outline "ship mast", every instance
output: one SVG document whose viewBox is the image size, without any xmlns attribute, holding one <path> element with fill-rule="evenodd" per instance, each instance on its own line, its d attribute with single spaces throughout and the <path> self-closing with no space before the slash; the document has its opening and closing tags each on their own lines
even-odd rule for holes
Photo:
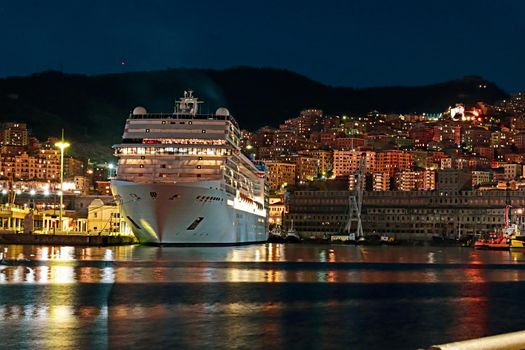
<svg viewBox="0 0 525 350">
<path fill-rule="evenodd" d="M 200 101 L 197 97 L 193 96 L 193 90 L 184 91 L 184 96 L 180 98 L 175 103 L 175 109 L 174 113 L 177 115 L 190 115 L 194 116 L 198 114 L 199 108 L 199 104 L 203 103 L 203 101 Z"/>
</svg>

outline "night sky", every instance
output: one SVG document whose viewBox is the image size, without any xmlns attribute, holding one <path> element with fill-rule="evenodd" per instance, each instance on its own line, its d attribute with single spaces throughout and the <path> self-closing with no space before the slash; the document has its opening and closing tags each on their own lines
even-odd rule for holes
<svg viewBox="0 0 525 350">
<path fill-rule="evenodd" d="M 327 84 L 359 87 L 385 85 L 418 85 L 460 78 L 466 75 L 479 75 L 494 81 L 508 91 L 525 90 L 525 1 L 485 0 L 459 1 L 392 1 L 364 0 L 274 1 L 254 0 L 176 1 L 48 0 L 44 1 L 0 0 L 0 76 L 24 75 L 39 71 L 53 69 L 89 74 L 160 69 L 172 67 L 223 68 L 241 65 L 271 67 L 290 69 Z"/>
</svg>

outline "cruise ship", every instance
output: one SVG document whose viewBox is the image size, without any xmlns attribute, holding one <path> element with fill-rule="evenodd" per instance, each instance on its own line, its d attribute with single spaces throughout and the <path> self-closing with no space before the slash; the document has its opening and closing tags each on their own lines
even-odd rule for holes
<svg viewBox="0 0 525 350">
<path fill-rule="evenodd" d="M 111 189 L 121 208 L 121 214 L 126 220 L 140 242 L 146 244 L 200 245 L 225 245 L 246 244 L 266 241 L 268 237 L 266 174 L 264 168 L 257 166 L 240 151 L 240 131 L 237 123 L 226 108 L 221 107 L 213 114 L 199 114 L 202 101 L 195 97 L 192 91 L 186 91 L 182 97 L 176 101 L 173 113 L 148 113 L 144 107 L 136 107 L 131 113 L 125 124 L 122 143 L 113 146 L 118 162 L 117 175 L 111 179 Z"/>
</svg>

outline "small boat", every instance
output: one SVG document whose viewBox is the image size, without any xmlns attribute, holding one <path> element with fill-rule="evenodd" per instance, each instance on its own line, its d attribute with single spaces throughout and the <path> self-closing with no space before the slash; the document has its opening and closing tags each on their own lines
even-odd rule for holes
<svg viewBox="0 0 525 350">
<path fill-rule="evenodd" d="M 513 251 L 525 252 L 525 235 L 521 235 L 511 238 L 510 243 L 510 250 Z"/>
<path fill-rule="evenodd" d="M 440 246 L 458 246 L 460 245 L 459 241 L 455 238 L 451 238 L 444 235 L 433 235 L 432 238 L 431 244 L 433 245 Z"/>
<path fill-rule="evenodd" d="M 380 240 L 381 244 L 386 245 L 394 245 L 398 244 L 395 237 L 391 236 L 383 235 L 380 238 Z"/>
<path fill-rule="evenodd" d="M 295 230 L 293 220 L 291 220 L 291 225 L 287 232 L 284 240 L 288 243 L 296 243 L 301 241 L 302 240 L 301 238 Z"/>
<path fill-rule="evenodd" d="M 330 242 L 335 243 L 340 242 L 338 243 L 351 244 L 356 244 L 357 242 L 355 233 L 352 233 L 342 232 L 338 234 L 334 234 L 330 235 Z"/>
<path fill-rule="evenodd" d="M 357 241 L 357 244 L 360 245 L 381 245 L 382 243 L 381 237 L 379 235 L 373 234 L 372 235 L 362 236 L 359 237 Z"/>
<path fill-rule="evenodd" d="M 432 239 L 430 243 L 433 246 L 442 246 L 465 247 L 472 247 L 476 239 L 473 234 L 467 234 L 469 235 L 464 235 L 456 238 L 452 238 L 441 235 L 432 236 Z M 478 237 L 477 241 L 479 241 Z"/>
<path fill-rule="evenodd" d="M 273 243 L 281 243 L 285 242 L 285 237 L 284 239 L 283 234 L 281 229 L 279 226 L 275 226 L 269 233 L 269 235 L 268 242 Z"/>
</svg>

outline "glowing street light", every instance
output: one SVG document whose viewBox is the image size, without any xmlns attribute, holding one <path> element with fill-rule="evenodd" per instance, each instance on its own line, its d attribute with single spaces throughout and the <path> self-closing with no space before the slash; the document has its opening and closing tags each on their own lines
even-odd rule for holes
<svg viewBox="0 0 525 350">
<path fill-rule="evenodd" d="M 110 179 L 113 175 L 112 176 L 113 172 L 113 169 L 115 169 L 115 165 L 113 163 L 109 163 L 108 165 L 109 173 L 109 177 Z"/>
<path fill-rule="evenodd" d="M 63 205 L 63 192 L 62 190 L 63 188 L 64 156 L 65 149 L 69 147 L 71 143 L 64 141 L 63 136 L 62 134 L 62 140 L 56 143 L 55 142 L 55 146 L 59 148 L 61 152 L 60 155 L 60 185 L 61 191 L 59 192 L 60 198 L 59 224 L 62 228 Z"/>
</svg>

